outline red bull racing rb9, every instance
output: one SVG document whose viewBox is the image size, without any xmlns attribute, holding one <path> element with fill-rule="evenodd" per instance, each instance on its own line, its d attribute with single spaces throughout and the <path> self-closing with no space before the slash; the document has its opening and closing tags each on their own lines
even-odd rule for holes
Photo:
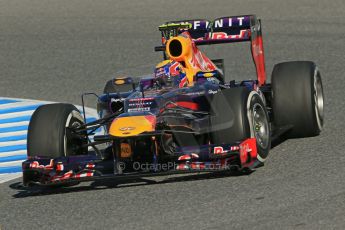
<svg viewBox="0 0 345 230">
<path fill-rule="evenodd" d="M 24 185 L 52 185 L 109 178 L 136 178 L 181 173 L 210 172 L 236 170 L 240 172 L 253 170 L 262 165 L 268 157 L 272 141 L 282 138 L 295 138 L 315 136 L 321 132 L 323 125 L 323 91 L 320 73 L 316 65 L 309 61 L 297 61 L 280 63 L 274 66 L 271 81 L 267 83 L 261 25 L 261 21 L 254 15 L 243 16 L 223 17 L 212 21 L 206 20 L 192 20 L 168 22 L 158 27 L 162 37 L 162 45 L 155 47 L 155 51 L 163 52 L 163 60 L 155 66 L 154 73 L 135 81 L 132 77 L 117 77 L 107 82 L 102 95 L 98 95 L 97 107 L 100 119 L 90 122 L 86 122 L 85 114 L 72 105 L 63 103 L 42 105 L 34 113 L 29 124 L 27 146 L 28 159 L 22 164 Z M 223 59 L 211 60 L 198 48 L 203 45 L 210 45 L 235 42 L 248 42 L 256 71 L 254 80 L 226 81 Z M 103 129 L 105 133 L 94 135 L 98 129 Z"/>
</svg>

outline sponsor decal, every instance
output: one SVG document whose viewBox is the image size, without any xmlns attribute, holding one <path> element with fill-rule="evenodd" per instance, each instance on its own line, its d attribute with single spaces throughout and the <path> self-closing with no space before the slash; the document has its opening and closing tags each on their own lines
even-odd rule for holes
<svg viewBox="0 0 345 230">
<path fill-rule="evenodd" d="M 216 155 L 218 155 L 223 154 L 228 152 L 228 151 L 223 149 L 223 147 L 219 146 L 218 147 L 214 147 L 214 149 L 213 153 Z"/>
<path fill-rule="evenodd" d="M 207 20 L 197 20 L 182 22 L 179 23 L 184 24 L 192 24 L 192 28 L 193 30 L 202 29 L 206 29 L 210 27 L 211 24 L 214 28 L 222 28 L 227 27 L 225 28 L 234 27 L 250 26 L 250 17 L 248 16 L 240 16 L 238 17 L 228 17 L 216 19 L 215 21 L 211 22 Z"/>
<path fill-rule="evenodd" d="M 118 129 L 121 131 L 130 131 L 135 129 L 135 127 L 122 127 Z"/>
<path fill-rule="evenodd" d="M 227 153 L 231 151 L 236 151 L 240 150 L 240 147 L 238 146 L 232 146 L 231 145 L 230 150 L 223 150 L 225 149 L 221 146 L 214 147 L 214 151 L 213 149 L 214 154 L 222 154 Z"/>
<path fill-rule="evenodd" d="M 143 108 L 136 108 L 128 109 L 128 112 L 149 112 L 150 111 L 150 107 L 145 107 Z"/>
<path fill-rule="evenodd" d="M 241 162 L 245 163 L 246 162 L 248 161 L 248 153 L 252 151 L 247 143 L 243 145 L 242 144 L 240 151 L 240 156 Z"/>
<path fill-rule="evenodd" d="M 151 108 L 155 103 L 154 98 L 152 97 L 148 98 L 138 98 L 130 99 L 128 105 L 129 108 L 126 110 L 129 112 L 148 112 L 152 109 Z"/>
<path fill-rule="evenodd" d="M 181 24 L 190 24 L 192 25 L 192 29 L 194 30 L 201 29 L 207 29 L 209 27 L 210 23 L 209 21 L 205 20 L 191 20 L 193 21 L 178 22 Z"/>
<path fill-rule="evenodd" d="M 121 143 L 120 150 L 120 156 L 126 158 L 131 156 L 132 154 L 132 149 L 130 145 L 131 144 L 125 143 Z"/>
<path fill-rule="evenodd" d="M 239 17 L 231 17 L 216 19 L 213 23 L 213 28 L 236 27 L 246 26 L 250 26 L 250 23 L 249 16 L 243 16 Z"/>
<path fill-rule="evenodd" d="M 256 140 L 255 138 L 251 138 L 242 142 L 239 147 L 240 153 L 240 159 L 242 164 L 247 164 L 250 159 L 251 161 L 257 158 Z"/>
<path fill-rule="evenodd" d="M 208 92 L 208 94 L 215 94 L 219 92 L 219 90 L 211 90 L 211 88 Z"/>
<path fill-rule="evenodd" d="M 195 92 L 191 92 L 184 94 L 186 95 L 191 96 L 198 95 L 202 95 L 206 93 L 203 91 L 197 91 Z"/>
<path fill-rule="evenodd" d="M 131 103 L 129 104 L 130 108 L 132 106 L 143 106 L 148 105 L 149 106 L 154 102 L 150 101 L 148 102 L 135 103 Z"/>
<path fill-rule="evenodd" d="M 54 160 L 52 159 L 51 158 L 50 163 L 49 165 L 40 165 L 38 161 L 34 161 L 31 163 L 30 164 L 30 168 L 36 168 L 49 169 L 53 169 L 54 164 Z"/>
<path fill-rule="evenodd" d="M 121 102 L 125 100 L 125 98 L 118 98 L 114 99 L 116 98 L 111 98 L 111 102 Z"/>
<path fill-rule="evenodd" d="M 211 22 L 207 20 L 197 20 L 181 22 L 179 23 L 184 24 L 192 24 L 192 29 L 195 30 L 202 29 L 206 29 L 210 27 L 212 24 L 213 28 L 222 28 L 237 27 L 250 26 L 250 17 L 248 16 L 241 16 L 237 17 L 227 17 L 216 19 L 215 21 Z"/>
<path fill-rule="evenodd" d="M 137 101 L 147 101 L 154 100 L 154 98 L 153 97 L 149 97 L 147 98 L 134 98 L 129 100 L 130 102 Z"/>
<path fill-rule="evenodd" d="M 212 39 L 245 39 L 249 39 L 250 35 L 250 31 L 248 30 L 241 30 L 239 34 L 237 35 L 229 35 L 225 32 L 218 32 L 210 33 L 209 36 Z"/>
</svg>

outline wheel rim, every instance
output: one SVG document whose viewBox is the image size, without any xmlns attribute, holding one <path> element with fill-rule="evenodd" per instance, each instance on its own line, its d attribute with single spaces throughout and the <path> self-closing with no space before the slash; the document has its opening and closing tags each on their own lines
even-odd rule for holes
<svg viewBox="0 0 345 230">
<path fill-rule="evenodd" d="M 267 116 L 265 111 L 261 104 L 257 103 L 253 105 L 252 114 L 252 120 L 254 135 L 256 139 L 258 144 L 261 148 L 265 149 L 268 147 L 269 143 L 269 127 L 267 119 Z"/>
<path fill-rule="evenodd" d="M 80 147 L 83 143 L 82 144 L 82 140 L 78 139 L 75 138 L 72 133 L 72 129 L 73 131 L 83 125 L 82 124 L 84 123 L 74 116 L 73 117 L 73 113 L 70 113 L 69 117 L 67 118 L 66 125 L 65 124 L 66 129 L 64 139 L 64 146 L 65 156 L 72 155 L 70 154 L 75 154 L 78 152 L 82 151 L 80 148 Z"/>
<path fill-rule="evenodd" d="M 314 99 L 315 111 L 318 127 L 320 131 L 323 125 L 324 109 L 324 101 L 322 84 L 321 79 L 317 70 L 315 71 L 314 80 Z"/>
</svg>

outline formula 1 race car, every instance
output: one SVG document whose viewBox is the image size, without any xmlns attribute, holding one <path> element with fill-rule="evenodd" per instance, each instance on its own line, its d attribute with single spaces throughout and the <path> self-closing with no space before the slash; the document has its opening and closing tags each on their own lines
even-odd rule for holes
<svg viewBox="0 0 345 230">
<path fill-rule="evenodd" d="M 180 173 L 210 172 L 232 170 L 252 170 L 261 165 L 267 159 L 273 140 L 280 137 L 291 138 L 317 136 L 323 128 L 323 91 L 320 73 L 316 65 L 309 61 L 298 61 L 281 63 L 274 66 L 271 83 L 266 83 L 266 77 L 261 22 L 255 15 L 246 15 L 220 18 L 213 21 L 203 20 L 175 21 L 166 23 L 159 27 L 162 37 L 162 46 L 155 47 L 155 51 L 162 51 L 164 60 L 155 67 L 154 74 L 140 79 L 137 83 L 130 77 L 118 77 L 107 82 L 102 95 L 98 96 L 97 107 L 100 119 L 86 123 L 85 112 L 81 113 L 76 107 L 70 104 L 50 104 L 40 106 L 34 113 L 29 124 L 27 146 L 28 159 L 22 164 L 24 185 L 51 185 L 109 178 L 135 178 Z M 249 41 L 257 76 L 255 80 L 233 81 L 225 82 L 223 59 L 211 60 L 197 47 L 204 45 L 239 42 Z M 94 135 L 95 131 L 102 128 L 106 131 L 101 135 Z"/>
</svg>

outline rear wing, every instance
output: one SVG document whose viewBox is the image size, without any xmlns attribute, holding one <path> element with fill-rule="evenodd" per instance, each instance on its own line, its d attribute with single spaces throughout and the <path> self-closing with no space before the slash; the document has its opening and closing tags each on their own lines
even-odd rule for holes
<svg viewBox="0 0 345 230">
<path fill-rule="evenodd" d="M 242 15 L 244 16 L 239 16 L 223 17 L 216 19 L 213 21 L 199 19 L 193 20 L 188 20 L 176 21 L 168 22 L 163 25 L 159 27 L 162 34 L 162 46 L 168 40 L 171 33 L 166 33 L 167 30 L 174 28 L 174 29 L 180 25 L 178 32 L 181 33 L 185 31 L 188 31 L 194 41 L 196 45 L 226 43 L 235 42 L 250 41 L 252 36 L 256 36 L 257 33 L 260 32 L 260 20 L 254 15 Z M 190 25 L 189 28 L 183 25 Z"/>
<path fill-rule="evenodd" d="M 261 21 L 254 15 L 243 15 L 241 16 L 231 16 L 218 18 L 212 21 L 206 20 L 185 20 L 168 22 L 158 28 L 160 29 L 162 36 L 162 46 L 155 47 L 155 51 L 165 51 L 165 43 L 172 36 L 176 36 L 183 32 L 188 31 L 192 39 L 196 45 L 204 45 L 228 43 L 239 42 L 243 42 L 247 41 L 251 42 L 251 48 L 253 59 L 255 64 L 258 77 L 259 85 L 264 84 L 266 79 L 263 45 L 261 27 Z"/>
</svg>

